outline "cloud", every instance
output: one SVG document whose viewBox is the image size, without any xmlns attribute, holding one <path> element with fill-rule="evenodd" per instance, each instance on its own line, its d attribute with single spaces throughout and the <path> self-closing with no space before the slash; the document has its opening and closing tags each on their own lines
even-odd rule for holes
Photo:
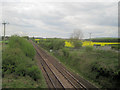
<svg viewBox="0 0 120 90">
<path fill-rule="evenodd" d="M 103 36 L 116 37 L 117 37 L 117 19 L 118 15 L 117 4 L 116 2 L 107 3 L 109 2 L 99 2 L 101 3 L 93 2 L 76 2 L 62 2 L 58 3 L 54 2 L 47 3 L 41 3 L 37 1 L 35 2 L 29 2 L 28 3 L 24 2 L 19 3 L 15 2 L 6 2 L 2 3 L 2 12 L 3 17 L 2 18 L 10 23 L 10 24 L 7 29 L 7 35 L 12 35 L 15 33 L 20 33 L 18 32 L 26 33 L 30 36 L 50 37 L 54 37 L 69 38 L 74 29 L 80 29 L 84 32 L 85 36 L 84 38 L 88 38 L 89 37 L 88 33 L 91 32 L 95 35 L 93 37 Z"/>
</svg>

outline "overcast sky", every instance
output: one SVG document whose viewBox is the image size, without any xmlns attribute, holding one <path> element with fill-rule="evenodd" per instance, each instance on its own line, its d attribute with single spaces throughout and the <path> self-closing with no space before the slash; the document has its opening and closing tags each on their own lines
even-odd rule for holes
<svg viewBox="0 0 120 90">
<path fill-rule="evenodd" d="M 69 38 L 71 34 L 75 29 L 81 29 L 84 35 L 84 38 L 89 38 L 89 33 L 92 33 L 92 38 L 97 37 L 117 37 L 118 35 L 118 3 L 116 2 L 40 2 L 37 0 L 36 2 L 31 0 L 31 2 L 6 2 L 8 1 L 4 2 L 0 3 L 0 8 L 2 12 L 0 12 L 0 17 L 2 14 L 2 20 L 0 20 L 1 24 L 4 20 L 6 21 L 10 23 L 10 24 L 7 25 L 6 31 L 6 35 L 11 35 L 15 34 L 22 35 L 36 36 L 43 37 L 52 37 L 65 38 Z"/>
</svg>

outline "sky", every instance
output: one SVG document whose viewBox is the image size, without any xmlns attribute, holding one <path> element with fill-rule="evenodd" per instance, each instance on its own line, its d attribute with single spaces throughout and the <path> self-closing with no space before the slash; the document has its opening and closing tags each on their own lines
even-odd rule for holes
<svg viewBox="0 0 120 90">
<path fill-rule="evenodd" d="M 70 38 L 70 37 L 74 30 L 80 30 L 82 31 L 84 36 L 83 38 L 88 38 L 90 37 L 89 33 L 92 33 L 92 38 L 101 37 L 118 37 L 118 2 L 88 2 L 90 1 L 84 2 L 86 1 L 79 2 L 75 2 L 75 0 L 70 2 L 63 2 L 65 1 L 60 2 L 50 1 L 42 2 L 38 0 L 22 1 L 24 0 L 10 0 L 5 0 L 1 2 L 0 3 L 0 17 L 3 19 L 0 19 L 0 23 L 4 22 L 4 21 L 9 23 L 6 27 L 6 35 L 12 35 L 16 34 L 22 36 L 26 35 L 31 36 L 35 36 L 47 38 L 55 38 L 53 37 L 60 38 Z M 0 32 L 2 36 L 3 34 L 3 27 L 1 24 L 1 30 Z"/>
</svg>

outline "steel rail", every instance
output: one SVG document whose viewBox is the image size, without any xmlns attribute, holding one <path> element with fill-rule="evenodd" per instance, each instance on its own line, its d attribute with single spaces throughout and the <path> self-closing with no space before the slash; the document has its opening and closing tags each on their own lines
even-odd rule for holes
<svg viewBox="0 0 120 90">
<path fill-rule="evenodd" d="M 42 62 L 40 62 L 43 68 L 49 79 L 54 88 L 56 88 L 54 83 L 53 82 L 53 81 L 48 73 L 45 68 Z M 38 51 L 37 54 L 39 55 Z M 41 56 L 40 55 L 40 57 L 41 57 Z"/>
<path fill-rule="evenodd" d="M 80 80 L 78 80 L 66 70 L 62 67 L 61 67 L 64 71 L 74 79 L 81 87 L 82 88 L 87 90 L 87 88 L 80 82 L 78 81 Z M 74 88 L 79 88 L 77 87 L 73 84 L 71 80 L 70 81 L 66 75 L 65 77 L 65 73 L 64 75 L 55 65 L 53 65 L 63 76 L 67 79 Z M 41 51 L 43 51 L 40 53 L 44 52 L 42 53 L 46 54 L 42 49 Z M 36 44 L 37 48 L 41 49 L 37 46 Z M 41 57 L 44 59 L 42 56 Z M 45 63 L 46 63 L 46 62 L 45 61 Z"/>
<path fill-rule="evenodd" d="M 51 69 L 47 63 L 46 63 L 44 59 L 37 50 L 36 50 L 38 54 L 42 59 L 43 63 L 44 61 L 45 63 L 50 70 L 58 81 L 61 85 L 64 89 L 64 86 L 63 85 L 55 74 Z M 47 74 L 50 79 L 50 80 L 55 88 L 57 88 L 52 80 L 49 76 L 50 76 L 47 72 L 42 62 L 41 62 Z"/>
<path fill-rule="evenodd" d="M 33 43 L 34 47 L 36 47 L 36 50 L 38 54 L 42 59 L 40 60 L 42 60 L 41 64 L 43 67 L 50 80 L 51 81 L 53 86 L 56 88 L 56 87 L 49 75 L 46 70 L 43 64 L 43 61 L 45 63 L 50 70 L 61 85 L 65 90 L 64 85 L 63 83 L 62 85 L 62 83 L 57 76 L 55 72 L 54 73 L 48 64 L 48 62 L 53 65 L 55 69 L 56 68 L 57 72 L 58 72 L 63 76 L 65 76 L 63 77 L 67 79 L 66 80 L 76 89 L 80 89 L 75 85 L 76 84 L 71 81 L 75 80 L 73 81 L 77 83 L 77 85 L 80 85 L 80 88 L 87 90 L 88 90 L 86 86 L 81 83 L 77 78 L 76 80 L 76 77 L 70 73 L 70 72 L 66 70 L 67 69 L 63 67 L 65 66 L 59 65 L 59 64 L 56 60 L 57 65 L 51 63 L 49 62 L 48 57 L 50 57 L 51 59 L 49 60 L 52 60 L 53 63 L 54 61 L 53 62 L 52 58 L 55 59 L 52 57 L 51 57 L 46 53 L 45 53 L 44 49 L 43 51 L 40 47 L 37 47 L 39 46 Z M 64 73 L 61 71 L 62 70 L 64 71 Z M 46 58 L 47 56 L 47 59 L 44 59 Z M 60 67 L 56 67 L 58 66 L 60 66 Z M 72 79 L 72 80 L 69 79 L 73 78 Z M 46 60 L 48 61 L 47 63 Z M 60 69 L 61 67 L 61 70 Z"/>
</svg>

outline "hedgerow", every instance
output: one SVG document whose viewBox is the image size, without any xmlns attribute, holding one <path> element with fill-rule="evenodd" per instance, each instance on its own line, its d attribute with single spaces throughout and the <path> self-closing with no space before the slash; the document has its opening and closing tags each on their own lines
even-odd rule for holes
<svg viewBox="0 0 120 90">
<path fill-rule="evenodd" d="M 64 46 L 64 40 L 55 38 L 51 39 L 43 40 L 40 40 L 40 46 L 41 46 L 46 49 L 48 50 L 52 49 L 53 50 L 58 50 L 63 48 Z"/>
<path fill-rule="evenodd" d="M 9 41 L 8 46 L 9 47 L 4 48 L 3 51 L 2 55 L 3 59 L 3 64 L 2 68 L 3 76 L 2 74 L 3 78 L 5 74 L 14 74 L 20 76 L 28 76 L 35 80 L 35 81 L 41 78 L 40 71 L 38 67 L 36 65 L 34 60 L 33 62 L 35 54 L 35 50 L 31 43 L 30 43 L 25 39 L 21 37 L 17 36 L 12 36 Z"/>
</svg>

